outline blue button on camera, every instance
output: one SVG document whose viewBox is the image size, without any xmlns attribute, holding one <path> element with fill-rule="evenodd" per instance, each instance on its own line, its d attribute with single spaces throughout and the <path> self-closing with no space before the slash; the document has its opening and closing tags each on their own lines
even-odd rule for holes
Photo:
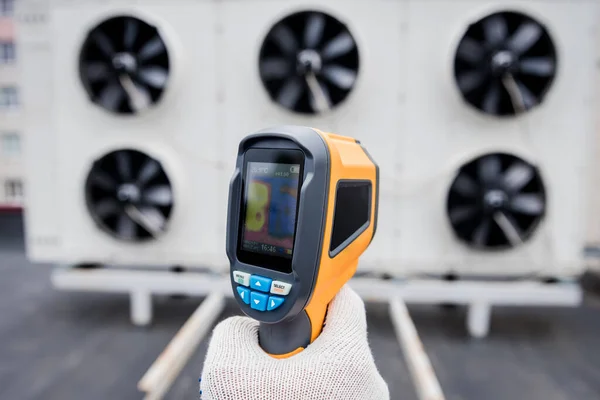
<svg viewBox="0 0 600 400">
<path fill-rule="evenodd" d="M 285 299 L 281 297 L 274 296 L 270 296 L 268 300 L 267 311 L 271 311 L 277 308 L 283 304 Z"/>
<path fill-rule="evenodd" d="M 251 297 L 250 304 L 251 308 L 260 311 L 266 311 L 267 306 L 268 296 L 267 295 L 252 291 L 251 293 Z"/>
<path fill-rule="evenodd" d="M 269 292 L 271 287 L 272 279 L 260 276 L 254 275 L 253 274 L 250 278 L 250 286 L 252 289 L 264 292 Z"/>
<path fill-rule="evenodd" d="M 241 286 L 238 286 L 237 289 L 239 296 L 245 304 L 249 304 L 250 302 L 250 290 Z"/>
</svg>

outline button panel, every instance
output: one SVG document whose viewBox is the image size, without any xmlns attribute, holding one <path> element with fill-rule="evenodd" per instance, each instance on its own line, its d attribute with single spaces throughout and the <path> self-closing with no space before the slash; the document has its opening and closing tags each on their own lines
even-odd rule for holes
<svg viewBox="0 0 600 400">
<path fill-rule="evenodd" d="M 235 287 L 241 300 L 255 310 L 263 312 L 276 310 L 285 302 L 286 298 L 281 296 L 287 296 L 292 288 L 292 284 L 280 281 L 274 281 L 270 278 L 257 275 L 253 275 L 240 271 L 233 271 L 233 280 L 240 286 Z M 251 287 L 248 290 L 247 286 Z"/>
</svg>

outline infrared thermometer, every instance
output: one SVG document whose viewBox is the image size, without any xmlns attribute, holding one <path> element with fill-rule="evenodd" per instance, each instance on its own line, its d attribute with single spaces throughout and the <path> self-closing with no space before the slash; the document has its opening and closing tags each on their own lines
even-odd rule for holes
<svg viewBox="0 0 600 400">
<path fill-rule="evenodd" d="M 231 269 L 231 282 L 235 299 L 245 314 L 259 321 L 259 344 L 266 352 L 275 358 L 286 358 L 300 352 L 316 339 L 322 330 L 328 305 L 342 287 L 355 273 L 360 255 L 366 250 L 375 235 L 378 209 L 379 167 L 358 140 L 305 127 L 295 126 L 281 126 L 259 131 L 244 138 L 239 145 L 236 167 L 230 184 L 227 227 L 227 252 Z"/>
</svg>

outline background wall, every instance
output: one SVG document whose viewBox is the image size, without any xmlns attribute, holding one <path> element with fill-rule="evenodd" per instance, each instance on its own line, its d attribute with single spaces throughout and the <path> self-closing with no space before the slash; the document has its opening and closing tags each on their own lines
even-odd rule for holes
<svg viewBox="0 0 600 400">
<path fill-rule="evenodd" d="M 19 93 L 18 52 L 15 48 L 13 16 L 14 0 L 0 0 L 0 208 L 21 207 L 23 194 L 21 152 L 21 137 L 22 113 L 20 108 Z"/>
</svg>

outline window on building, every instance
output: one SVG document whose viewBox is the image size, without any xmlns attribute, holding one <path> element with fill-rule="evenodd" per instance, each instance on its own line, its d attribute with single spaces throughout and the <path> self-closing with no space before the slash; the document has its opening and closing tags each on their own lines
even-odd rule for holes
<svg viewBox="0 0 600 400">
<path fill-rule="evenodd" d="M 14 12 L 14 0 L 0 0 L 0 16 L 12 16 Z"/>
<path fill-rule="evenodd" d="M 16 57 L 15 50 L 15 46 L 14 42 L 0 42 L 0 64 L 7 64 L 12 63 L 14 62 Z"/>
<path fill-rule="evenodd" d="M 13 86 L 6 86 L 4 87 L 0 87 L 0 108 L 15 108 L 19 105 L 17 88 Z"/>
<path fill-rule="evenodd" d="M 7 179 L 4 184 L 5 194 L 5 199 L 9 202 L 18 202 L 22 201 L 23 195 L 23 188 L 21 180 L 17 179 Z"/>
<path fill-rule="evenodd" d="M 3 155 L 10 157 L 19 156 L 21 152 L 21 146 L 20 135 L 15 132 L 6 132 L 0 134 L 0 149 Z"/>
</svg>

